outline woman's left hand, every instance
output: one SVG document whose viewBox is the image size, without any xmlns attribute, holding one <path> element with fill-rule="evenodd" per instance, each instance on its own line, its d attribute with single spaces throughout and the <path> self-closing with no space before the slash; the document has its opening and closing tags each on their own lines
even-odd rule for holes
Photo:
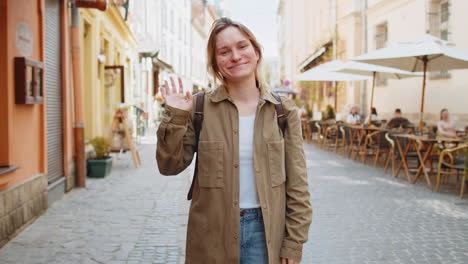
<svg viewBox="0 0 468 264">
<path fill-rule="evenodd" d="M 282 258 L 282 260 L 281 264 L 300 264 L 300 262 L 294 260 Z"/>
</svg>

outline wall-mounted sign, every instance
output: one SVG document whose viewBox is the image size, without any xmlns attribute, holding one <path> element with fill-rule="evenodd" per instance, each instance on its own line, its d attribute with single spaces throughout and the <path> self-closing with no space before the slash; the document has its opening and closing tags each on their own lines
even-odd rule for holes
<svg viewBox="0 0 468 264">
<path fill-rule="evenodd" d="M 34 42 L 33 38 L 33 34 L 30 28 L 28 23 L 24 22 L 21 22 L 16 25 L 16 47 L 17 49 L 20 53 L 22 57 L 30 57 L 32 54 Z"/>
</svg>

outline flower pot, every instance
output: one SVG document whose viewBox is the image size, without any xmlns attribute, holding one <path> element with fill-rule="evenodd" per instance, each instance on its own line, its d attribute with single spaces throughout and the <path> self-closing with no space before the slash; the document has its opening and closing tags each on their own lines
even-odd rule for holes
<svg viewBox="0 0 468 264">
<path fill-rule="evenodd" d="M 110 172 L 112 167 L 112 157 L 109 156 L 102 159 L 88 159 L 87 162 L 88 173 L 88 177 L 97 178 L 103 178 L 107 176 Z"/>
</svg>

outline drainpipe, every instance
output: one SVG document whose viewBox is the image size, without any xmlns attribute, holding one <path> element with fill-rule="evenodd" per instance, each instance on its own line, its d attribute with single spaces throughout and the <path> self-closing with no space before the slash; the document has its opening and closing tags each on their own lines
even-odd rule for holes
<svg viewBox="0 0 468 264">
<path fill-rule="evenodd" d="M 82 188 L 86 187 L 85 145 L 84 142 L 84 125 L 83 102 L 83 90 L 81 76 L 81 57 L 80 50 L 79 27 L 79 16 L 78 9 L 73 1 L 71 5 L 72 14 L 71 35 L 72 61 L 74 96 L 74 137 L 75 151 L 76 173 L 76 187 L 80 187 Z"/>
<path fill-rule="evenodd" d="M 362 0 L 361 16 L 362 26 L 362 51 L 361 55 L 367 53 L 367 43 L 368 39 L 367 32 L 367 16 L 368 0 Z M 360 106 L 362 110 L 362 115 L 367 116 L 365 112 L 366 110 L 366 105 L 365 103 L 366 97 L 367 81 L 361 81 L 361 98 L 360 100 L 361 102 Z"/>
<path fill-rule="evenodd" d="M 333 18 L 334 22 L 333 37 L 333 59 L 336 60 L 337 58 L 337 14 L 338 16 L 337 9 L 337 0 L 334 0 L 333 4 L 334 4 L 333 8 L 334 12 Z M 335 114 L 339 113 L 338 112 L 337 104 L 338 96 L 338 83 L 337 81 L 333 81 L 333 87 L 335 88 L 334 97 L 334 106 Z"/>
</svg>

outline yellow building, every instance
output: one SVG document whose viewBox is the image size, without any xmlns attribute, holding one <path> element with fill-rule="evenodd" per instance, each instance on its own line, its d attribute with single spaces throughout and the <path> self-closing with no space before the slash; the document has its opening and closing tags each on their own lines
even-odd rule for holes
<svg viewBox="0 0 468 264">
<path fill-rule="evenodd" d="M 113 4 L 114 1 L 110 1 L 109 7 L 103 12 L 96 9 L 80 9 L 80 17 L 82 64 L 82 77 L 84 89 L 85 133 L 85 138 L 88 139 L 98 136 L 107 136 L 113 115 L 117 107 L 122 103 L 130 103 L 131 97 L 131 90 L 132 80 L 131 76 L 132 68 L 132 53 L 136 48 L 136 42 L 134 37 L 124 19 L 124 12 Z"/>
</svg>

